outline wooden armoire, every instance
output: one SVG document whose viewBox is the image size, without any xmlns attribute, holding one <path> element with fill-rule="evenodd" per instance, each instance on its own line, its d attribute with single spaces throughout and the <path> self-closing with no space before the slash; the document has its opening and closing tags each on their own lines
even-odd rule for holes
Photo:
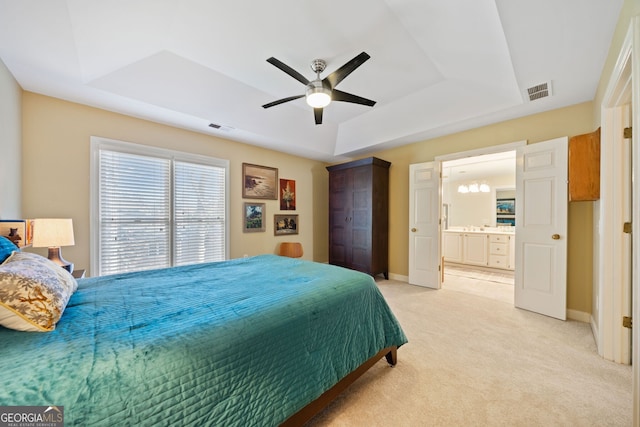
<svg viewBox="0 0 640 427">
<path fill-rule="evenodd" d="M 329 174 L 329 263 L 363 272 L 372 275 L 383 274 L 388 280 L 388 240 L 389 168 L 392 163 L 373 157 L 327 167 Z"/>
</svg>

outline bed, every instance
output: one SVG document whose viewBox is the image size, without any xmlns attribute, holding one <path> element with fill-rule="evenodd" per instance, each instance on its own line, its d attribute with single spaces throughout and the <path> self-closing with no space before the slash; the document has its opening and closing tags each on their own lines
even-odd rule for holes
<svg viewBox="0 0 640 427">
<path fill-rule="evenodd" d="M 395 364 L 395 350 L 408 341 L 370 275 L 329 265 L 271 255 L 264 255 L 221 262 L 81 279 L 53 331 L 40 333 L 0 328 L 0 405 L 63 405 L 65 426 L 134 426 L 186 425 L 262 426 L 299 425 L 320 410 L 323 405 L 363 371 L 386 355 L 388 363 Z"/>
</svg>

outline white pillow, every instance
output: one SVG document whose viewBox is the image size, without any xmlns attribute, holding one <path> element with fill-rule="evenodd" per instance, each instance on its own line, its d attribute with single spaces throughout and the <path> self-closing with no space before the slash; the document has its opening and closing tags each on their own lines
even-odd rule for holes
<svg viewBox="0 0 640 427">
<path fill-rule="evenodd" d="M 0 265 L 0 325 L 14 330 L 43 332 L 52 331 L 62 315 L 71 296 L 77 290 L 77 282 L 68 271 L 44 257 L 36 254 L 24 252 L 15 252 Z"/>
</svg>

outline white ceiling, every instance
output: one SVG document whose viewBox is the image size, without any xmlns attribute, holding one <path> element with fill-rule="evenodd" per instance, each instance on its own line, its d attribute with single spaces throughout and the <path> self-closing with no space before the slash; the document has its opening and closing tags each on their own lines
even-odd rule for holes
<svg viewBox="0 0 640 427">
<path fill-rule="evenodd" d="M 0 0 L 0 57 L 23 89 L 192 130 L 325 161 L 337 160 L 586 101 L 593 100 L 623 0 L 282 0 L 260 1 L 216 0 Z M 377 101 L 374 108 L 337 101 L 325 108 L 323 125 L 314 125 L 313 110 L 301 99 L 263 110 L 262 105 L 281 98 L 304 93 L 304 85 L 265 61 L 273 55 L 311 80 L 315 77 L 308 64 L 317 57 L 328 61 L 324 77 L 364 50 L 372 57 L 339 84 L 338 89 Z M 529 102 L 525 89 L 543 82 L 551 82 L 552 96 Z M 211 122 L 223 126 L 222 131 L 207 127 Z"/>
</svg>

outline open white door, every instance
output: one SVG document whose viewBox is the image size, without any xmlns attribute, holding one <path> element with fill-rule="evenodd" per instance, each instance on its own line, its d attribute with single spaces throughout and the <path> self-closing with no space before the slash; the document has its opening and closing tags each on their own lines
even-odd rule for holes
<svg viewBox="0 0 640 427">
<path fill-rule="evenodd" d="M 410 165 L 409 200 L 409 283 L 416 285 L 437 289 L 441 288 L 440 264 L 439 225 L 440 187 L 439 162 L 429 162 Z"/>
<path fill-rule="evenodd" d="M 568 205 L 567 182 L 568 138 L 564 137 L 518 148 L 516 158 L 516 257 L 515 280 L 515 306 L 521 308 L 566 321 L 567 224 L 567 209 Z"/>
</svg>

